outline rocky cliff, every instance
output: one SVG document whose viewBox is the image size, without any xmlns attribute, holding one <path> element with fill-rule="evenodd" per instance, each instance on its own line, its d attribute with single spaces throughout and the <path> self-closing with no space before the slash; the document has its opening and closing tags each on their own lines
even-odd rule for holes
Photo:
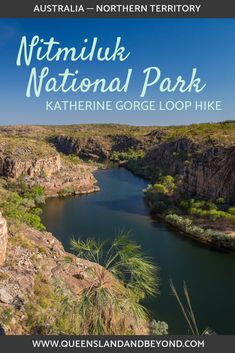
<svg viewBox="0 0 235 353">
<path fill-rule="evenodd" d="M 61 243 L 50 233 L 46 232 L 42 233 L 38 231 L 21 224 L 16 229 L 10 230 L 11 235 L 8 241 L 6 261 L 0 267 L 0 312 L 7 310 L 12 312 L 12 321 L 5 327 L 8 334 L 23 334 L 27 333 L 27 328 L 25 325 L 25 311 L 29 302 L 33 300 L 34 290 L 38 275 L 42 274 L 49 284 L 53 286 L 54 281 L 62 281 L 68 288 L 72 295 L 77 296 L 85 287 L 89 285 L 89 281 L 85 274 L 79 279 L 79 273 L 83 272 L 85 268 L 95 266 L 95 265 L 85 260 L 78 259 L 71 254 L 66 253 Z M 3 226 L 0 230 L 0 234 L 7 232 L 6 222 L 1 216 L 0 221 Z M 0 239 L 4 239 L 4 249 L 6 246 L 6 238 L 4 234 Z M 41 284 L 43 285 L 43 279 Z"/>
<path fill-rule="evenodd" d="M 121 134 L 108 134 L 104 136 L 97 136 L 91 132 L 91 136 L 89 137 L 77 138 L 66 135 L 53 136 L 50 140 L 51 143 L 53 143 L 57 150 L 67 155 L 72 154 L 77 156 L 82 159 L 89 160 L 89 159 L 101 161 L 110 158 L 112 152 L 115 151 L 124 152 L 134 148 L 135 149 L 143 147 L 142 141 L 129 135 Z"/>
<path fill-rule="evenodd" d="M 100 265 L 77 257 L 72 254 L 65 251 L 61 243 L 49 232 L 41 232 L 31 228 L 23 224 L 18 224 L 16 228 L 12 224 L 9 230 L 9 235 L 7 246 L 7 255 L 4 263 L 0 265 L 0 322 L 4 327 L 6 333 L 11 335 L 34 334 L 42 334 L 41 329 L 43 327 L 43 334 L 47 334 L 47 330 L 59 319 L 59 315 L 63 320 L 63 315 L 62 311 L 57 311 L 58 300 L 62 300 L 63 309 L 69 310 L 69 300 L 73 301 L 77 301 L 82 291 L 99 283 L 101 270 L 105 271 Z M 148 333 L 147 322 L 134 322 L 128 316 L 125 323 L 129 322 L 130 328 L 134 334 L 144 334 Z M 0 228 L 0 241 L 4 238 L 4 248 L 6 244 L 6 237 L 2 237 L 2 230 L 7 233 L 6 223 L 1 215 L 0 222 L 0 227 L 2 223 L 4 228 Z M 108 273 L 109 278 L 108 283 L 104 286 L 115 286 L 115 279 Z M 74 321 L 77 314 L 72 313 Z"/>
<path fill-rule="evenodd" d="M 103 160 L 109 158 L 111 149 L 110 145 L 110 141 L 108 139 L 102 140 L 94 136 L 83 139 L 75 138 L 68 136 L 59 135 L 61 136 L 56 136 L 50 139 L 50 140 L 55 146 L 58 151 L 63 153 L 67 155 L 73 154 L 79 157 L 79 158 L 89 160 L 89 159 L 96 160 Z"/>
<path fill-rule="evenodd" d="M 72 163 L 71 161 L 61 157 L 54 147 L 44 141 L 38 141 L 27 138 L 21 138 L 13 136 L 11 138 L 9 137 L 0 138 L 0 177 L 15 180 L 23 176 L 23 180 L 30 185 L 38 184 L 44 187 L 46 196 L 56 196 L 61 190 L 68 189 L 73 190 L 73 194 L 80 194 L 87 193 L 99 190 L 92 172 L 96 169 L 93 166 L 82 163 Z"/>
<path fill-rule="evenodd" d="M 154 141 L 151 147 L 147 151 L 144 158 L 137 161 L 139 165 L 139 172 L 145 176 L 154 180 L 158 175 L 162 173 L 174 175 L 182 175 L 184 170 L 185 164 L 187 160 L 192 158 L 192 156 L 196 151 L 198 146 L 188 139 L 184 138 L 176 140 L 166 142 Z"/>
<path fill-rule="evenodd" d="M 68 161 L 69 160 L 62 159 L 61 165 L 60 169 L 56 172 L 49 176 L 44 176 L 36 178 L 30 179 L 28 181 L 30 185 L 40 185 L 44 187 L 46 197 L 52 197 L 57 196 L 61 193 L 76 194 L 85 194 L 93 192 L 99 191 L 99 188 L 97 184 L 97 181 L 94 176 L 93 173 L 96 168 L 94 166 L 83 163 L 75 164 Z"/>
<path fill-rule="evenodd" d="M 194 158 L 184 167 L 183 174 L 183 180 L 181 189 L 182 193 L 192 197 L 207 198 L 205 199 L 215 200 L 219 198 L 224 198 L 225 201 L 232 204 L 235 200 L 235 147 L 226 148 L 222 147 L 212 147 L 202 152 L 199 156 Z"/>
<path fill-rule="evenodd" d="M 22 175 L 25 175 L 31 177 L 40 177 L 44 175 L 51 175 L 59 170 L 61 166 L 60 161 L 60 157 L 56 151 L 49 145 L 42 141 L 38 141 L 27 138 L 17 138 L 14 136 L 8 137 L 0 138 L 0 176 L 8 178 L 17 178 Z"/>
<path fill-rule="evenodd" d="M 0 213 L 0 266 L 4 263 L 6 255 L 7 243 L 8 237 L 8 233 L 6 221 L 2 216 L 1 211 Z"/>
<path fill-rule="evenodd" d="M 54 156 L 49 156 L 46 158 L 36 158 L 32 157 L 32 159 L 25 160 L 23 157 L 19 158 L 14 158 L 14 156 L 4 156 L 0 157 L 0 176 L 16 179 L 22 175 L 26 175 L 30 177 L 42 177 L 46 175 L 49 176 L 59 171 L 61 166 L 60 155 L 56 155 Z"/>
<path fill-rule="evenodd" d="M 153 182 L 162 174 L 179 175 L 181 180 L 179 187 L 179 193 L 185 196 L 192 197 L 196 197 L 215 201 L 219 198 L 224 198 L 225 202 L 233 204 L 235 201 L 235 146 L 231 146 L 227 147 L 223 145 L 210 143 L 202 144 L 195 143 L 192 139 L 184 138 L 162 142 L 158 139 L 153 140 L 153 145 L 147 151 L 144 158 L 136 161 L 133 170 L 139 174 L 151 179 Z M 131 170 L 134 164 L 130 162 L 126 164 Z"/>
</svg>

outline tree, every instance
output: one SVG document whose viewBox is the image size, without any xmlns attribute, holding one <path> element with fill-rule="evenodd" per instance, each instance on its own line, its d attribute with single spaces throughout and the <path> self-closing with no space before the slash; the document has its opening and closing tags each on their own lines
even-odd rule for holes
<svg viewBox="0 0 235 353">
<path fill-rule="evenodd" d="M 97 264 L 87 269 L 88 273 L 93 279 L 88 287 L 81 293 L 79 301 L 79 311 L 81 318 L 81 331 L 85 334 L 123 334 L 134 333 L 134 326 L 143 324 L 144 326 L 149 318 L 147 310 L 139 301 L 147 296 L 153 296 L 158 292 L 157 281 L 157 268 L 141 253 L 141 247 L 129 238 L 128 234 L 122 233 L 115 239 L 111 245 L 107 246 L 107 242 L 97 241 L 90 239 L 84 241 L 72 239 L 71 245 L 74 252 L 80 257 L 96 263 Z"/>
</svg>

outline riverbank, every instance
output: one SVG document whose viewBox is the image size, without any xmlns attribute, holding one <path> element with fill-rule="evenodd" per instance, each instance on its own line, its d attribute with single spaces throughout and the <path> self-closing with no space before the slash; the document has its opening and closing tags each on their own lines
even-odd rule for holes
<svg viewBox="0 0 235 353">
<path fill-rule="evenodd" d="M 184 198 L 183 195 L 178 193 L 176 179 L 169 175 L 160 177 L 158 181 L 153 185 L 149 185 L 144 191 L 144 197 L 151 211 L 166 222 L 179 230 L 184 234 L 191 237 L 200 242 L 217 248 L 217 249 L 235 252 L 235 237 L 229 234 L 231 233 L 235 222 L 234 207 L 230 207 L 221 199 L 215 202 L 209 200 Z"/>
<path fill-rule="evenodd" d="M 156 216 L 161 219 L 169 225 L 180 232 L 184 236 L 189 237 L 207 246 L 227 252 L 235 254 L 235 235 L 232 233 L 224 233 L 219 231 L 215 232 L 214 230 L 210 229 L 204 229 L 195 225 L 193 225 L 193 221 L 185 217 L 179 216 L 174 214 L 165 216 L 155 213 Z M 149 205 L 150 209 L 151 207 L 150 203 Z"/>
<path fill-rule="evenodd" d="M 147 181 L 156 180 L 156 184 L 149 184 L 147 188 L 143 190 L 144 194 L 143 196 L 153 215 L 158 217 L 165 222 L 181 232 L 184 236 L 188 236 L 203 244 L 222 250 L 235 253 L 235 239 L 234 235 L 235 221 L 235 208 L 226 204 L 222 197 L 215 203 L 210 200 L 184 198 L 177 188 L 177 183 L 181 184 L 181 179 L 178 174 L 175 179 L 172 175 L 160 176 L 157 181 L 152 172 L 144 175 L 141 166 L 142 158 L 137 157 L 125 159 L 128 156 L 122 154 L 120 159 L 120 154 L 115 156 L 118 165 L 125 168 L 135 175 L 142 177 Z M 208 226 L 209 223 L 213 228 Z M 191 202 L 191 207 L 188 206 Z"/>
</svg>

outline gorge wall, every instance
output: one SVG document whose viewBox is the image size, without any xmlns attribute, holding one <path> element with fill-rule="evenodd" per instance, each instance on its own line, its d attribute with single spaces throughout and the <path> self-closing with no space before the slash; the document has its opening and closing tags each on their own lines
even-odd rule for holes
<svg viewBox="0 0 235 353">
<path fill-rule="evenodd" d="M 27 139 L 16 139 L 15 137 L 0 140 L 0 177 L 15 180 L 22 176 L 24 182 L 31 186 L 35 185 L 40 185 L 44 187 L 46 196 L 57 196 L 61 190 L 70 189 L 70 192 L 77 194 L 87 193 L 99 190 L 98 186 L 96 184 L 96 180 L 92 173 L 95 169 L 95 167 L 81 162 L 77 163 L 71 161 L 62 156 L 56 151 L 54 147 L 44 141 L 39 141 Z"/>
<path fill-rule="evenodd" d="M 225 202 L 232 203 L 235 201 L 235 147 L 226 148 L 222 147 L 213 147 L 205 150 L 201 155 L 196 158 L 193 158 L 189 164 L 185 166 L 183 173 L 183 180 L 181 190 L 183 193 L 189 196 L 204 198 L 214 200 L 220 198 L 224 198 Z"/>
<path fill-rule="evenodd" d="M 86 164 L 81 161 L 79 166 L 72 166 L 64 163 L 64 159 L 58 153 L 69 155 L 74 154 L 84 161 L 91 160 L 97 162 L 112 158 L 113 152 L 143 151 L 145 157 L 127 160 L 124 165 L 135 173 L 155 182 L 161 173 L 180 176 L 179 193 L 191 197 L 196 197 L 214 200 L 223 197 L 228 203 L 234 203 L 235 199 L 234 191 L 235 187 L 234 181 L 235 167 L 234 159 L 235 141 L 235 122 L 226 123 L 193 125 L 188 127 L 170 127 L 165 128 L 121 126 L 117 125 L 80 125 L 57 127 L 7 127 L 0 129 L 0 176 L 16 178 L 23 174 L 32 179 L 45 184 L 53 195 L 53 189 L 68 187 L 70 183 L 78 185 L 77 192 L 82 191 L 84 184 L 84 190 L 91 190 L 96 183 L 92 173 L 94 166 Z M 15 145 L 14 149 L 9 148 L 10 145 Z"/>
<path fill-rule="evenodd" d="M 226 147 L 217 143 L 215 146 L 211 141 L 204 143 L 198 143 L 189 138 L 185 137 L 164 141 L 165 134 L 160 130 L 156 130 L 146 135 L 140 140 L 131 137 L 127 135 L 106 136 L 102 139 L 94 137 L 83 140 L 78 139 L 67 136 L 54 136 L 52 141 L 58 151 L 68 154 L 75 154 L 81 158 L 99 160 L 110 158 L 112 151 L 126 151 L 129 149 L 141 149 L 145 150 L 145 157 L 134 161 L 127 161 L 126 166 L 135 173 L 150 179 L 154 182 L 161 173 L 165 174 L 178 175 L 182 178 L 179 187 L 179 192 L 184 195 L 191 197 L 196 197 L 214 200 L 223 197 L 226 202 L 231 203 L 235 201 L 235 146 Z"/>
<path fill-rule="evenodd" d="M 69 136 L 65 136 L 59 135 L 61 136 L 56 136 L 49 140 L 51 141 L 55 146 L 58 151 L 63 153 L 67 155 L 73 154 L 79 157 L 79 158 L 89 160 L 89 159 L 98 160 L 106 159 L 110 157 L 110 141 L 106 140 L 101 142 L 98 138 L 94 137 L 89 137 L 85 139 L 81 139 L 75 138 Z"/>
<path fill-rule="evenodd" d="M 59 171 L 61 166 L 60 155 L 53 156 L 45 158 L 34 158 L 27 160 L 23 158 L 14 158 L 14 156 L 0 156 L 0 176 L 8 178 L 13 178 L 13 179 L 17 178 L 21 175 L 26 175 L 30 177 L 40 177 L 45 175 L 50 176 L 54 173 Z"/>
</svg>

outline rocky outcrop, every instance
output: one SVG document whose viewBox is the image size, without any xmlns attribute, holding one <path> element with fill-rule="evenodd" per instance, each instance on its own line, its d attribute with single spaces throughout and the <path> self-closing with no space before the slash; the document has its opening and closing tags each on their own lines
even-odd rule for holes
<svg viewBox="0 0 235 353">
<path fill-rule="evenodd" d="M 0 140 L 0 176 L 9 179 L 15 180 L 22 176 L 25 182 L 31 186 L 36 184 L 44 187 L 46 196 L 57 196 L 60 191 L 65 189 L 69 189 L 75 194 L 81 194 L 100 190 L 96 184 L 96 180 L 92 173 L 95 168 L 89 165 L 85 165 L 84 163 L 73 163 L 60 156 L 54 148 L 44 142 L 38 143 L 35 141 L 15 139 L 8 139 Z"/>
<path fill-rule="evenodd" d="M 84 163 L 74 164 L 68 161 L 69 160 L 62 159 L 60 169 L 52 175 L 48 176 L 47 175 L 35 178 L 32 179 L 28 178 L 28 184 L 32 186 L 35 185 L 40 185 L 44 187 L 46 197 L 54 197 L 59 195 L 64 192 L 64 194 L 85 194 L 93 192 L 99 191 L 99 188 L 97 184 L 97 181 L 92 173 L 96 168 L 93 166 L 88 165 Z"/>
<path fill-rule="evenodd" d="M 50 139 L 50 140 L 55 146 L 58 151 L 63 153 L 67 155 L 72 154 L 76 155 L 80 158 L 87 160 L 91 159 L 94 160 L 103 160 L 109 158 L 111 149 L 110 145 L 110 141 L 102 139 L 102 141 L 98 138 L 89 137 L 84 139 L 77 139 L 72 137 L 66 136 L 57 136 Z"/>
<path fill-rule="evenodd" d="M 7 246 L 8 234 L 7 226 L 6 221 L 2 216 L 1 211 L 0 213 L 0 266 L 4 263 L 5 259 Z"/>
<path fill-rule="evenodd" d="M 144 164 L 151 165 L 160 172 L 176 175 L 177 174 L 182 174 L 184 169 L 185 161 L 189 159 L 196 150 L 197 146 L 193 144 L 191 140 L 184 138 L 178 140 L 166 142 L 160 144 L 156 147 L 152 148 L 146 155 L 145 159 Z"/>
<path fill-rule="evenodd" d="M 75 256 L 65 251 L 61 243 L 50 233 L 37 231 L 22 224 L 18 228 L 11 236 L 8 241 L 7 256 L 5 263 L 0 269 L 0 310 L 8 309 L 14 312 L 13 318 L 10 327 L 6 327 L 8 334 L 23 334 L 27 333 L 24 326 L 25 308 L 30 301 L 34 293 L 34 287 L 38 274 L 42 274 L 52 285 L 56 281 L 62 281 L 67 287 L 73 296 L 77 296 L 85 288 L 90 285 L 85 273 L 80 279 L 79 274 L 89 267 L 97 266 L 88 261 L 76 258 Z"/>
<path fill-rule="evenodd" d="M 154 140 L 154 146 L 147 151 L 144 158 L 136 161 L 134 165 L 132 161 L 126 165 L 136 173 L 150 179 L 155 182 L 160 174 L 168 174 L 181 176 L 181 181 L 179 185 L 178 192 L 181 197 L 195 197 L 205 199 L 216 200 L 223 197 L 226 203 L 235 203 L 235 147 L 226 147 L 218 144 L 214 146 L 213 144 L 198 144 L 187 138 L 181 138 L 173 141 L 161 142 L 162 134 L 152 133 Z"/>
<path fill-rule="evenodd" d="M 30 177 L 40 177 L 45 175 L 49 176 L 56 172 L 60 170 L 61 163 L 60 162 L 60 158 L 59 154 L 54 156 L 48 156 L 48 158 L 34 158 L 27 160 L 18 158 L 14 158 L 14 156 L 4 156 L 0 157 L 0 176 L 16 179 L 22 175 L 26 175 Z"/>
<path fill-rule="evenodd" d="M 128 135 L 121 134 L 119 135 L 109 136 L 112 142 L 112 151 L 125 152 L 129 150 L 130 149 L 134 149 L 141 148 L 142 146 L 142 142 L 141 140 Z"/>
<path fill-rule="evenodd" d="M 161 142 L 162 133 L 154 133 L 153 139 L 152 146 L 147 150 L 144 158 L 138 160 L 134 163 L 131 161 L 127 163 L 127 167 L 131 170 L 144 177 L 150 179 L 154 182 L 157 180 L 160 174 L 183 175 L 184 170 L 186 161 L 192 158 L 192 157 L 196 152 L 199 147 L 189 139 L 183 138 L 176 140 L 171 141 Z"/>
<path fill-rule="evenodd" d="M 31 312 L 28 311 L 30 306 L 35 306 L 42 302 L 40 309 L 43 317 L 43 303 L 47 302 L 47 296 L 50 296 L 49 292 L 58 293 L 58 285 L 71 298 L 77 300 L 83 290 L 95 285 L 99 279 L 100 270 L 105 270 L 99 265 L 73 255 L 65 251 L 61 243 L 49 232 L 41 232 L 31 228 L 23 224 L 20 224 L 15 228 L 9 230 L 11 235 L 8 241 L 7 253 L 7 257 L 4 265 L 0 267 L 0 313 L 6 312 L 11 313 L 11 318 L 3 325 L 7 335 L 16 335 L 37 334 L 41 331 L 32 331 L 32 327 L 27 325 L 27 319 Z M 134 322 L 130 320 L 130 329 L 136 334 L 144 334 L 148 333 L 148 327 L 146 322 Z M 51 308 L 44 314 L 48 315 L 47 325 L 56 320 L 58 313 Z M 108 279 L 106 286 L 112 286 L 116 280 L 107 271 Z M 46 282 L 48 292 L 40 291 L 41 287 L 45 286 Z M 33 318 L 37 321 L 37 316 Z"/>
<path fill-rule="evenodd" d="M 208 149 L 196 158 L 193 158 L 189 164 L 185 166 L 184 170 L 182 186 L 181 189 L 182 193 L 192 197 L 206 198 L 207 199 L 215 200 L 222 197 L 227 202 L 232 204 L 235 200 L 235 147 L 226 148 L 222 147 L 214 147 Z"/>
</svg>

